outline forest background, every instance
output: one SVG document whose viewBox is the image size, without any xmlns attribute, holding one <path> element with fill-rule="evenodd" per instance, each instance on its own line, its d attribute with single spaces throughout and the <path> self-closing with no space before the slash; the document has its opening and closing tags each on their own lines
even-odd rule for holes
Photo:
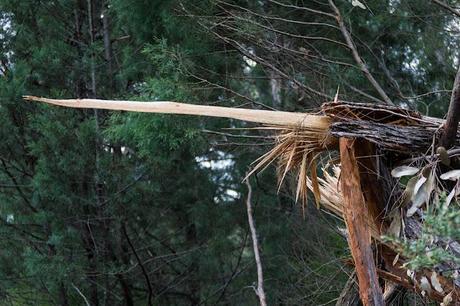
<svg viewBox="0 0 460 306">
<path fill-rule="evenodd" d="M 63 98 L 127 99 L 144 101 L 167 100 L 199 104 L 294 111 L 311 111 L 338 94 L 343 101 L 394 104 L 440 118 L 445 114 L 459 58 L 460 13 L 456 9 L 459 1 L 399 0 L 261 0 L 255 1 L 203 0 L 178 1 L 90 0 L 0 0 L 0 303 L 6 305 L 195 305 L 255 305 L 258 301 L 253 289 L 257 278 L 246 214 L 246 186 L 241 183 L 252 161 L 269 149 L 273 141 L 264 131 L 250 129 L 253 125 L 231 120 L 57 108 L 22 101 L 23 94 Z M 294 183 L 286 182 L 277 193 L 276 170 L 272 167 L 252 178 L 254 211 L 262 257 L 268 303 L 279 305 L 334 305 L 351 272 L 345 261 L 349 256 L 340 221 L 310 205 L 303 209 L 293 198 Z M 419 298 L 401 291 L 400 304 Z"/>
</svg>

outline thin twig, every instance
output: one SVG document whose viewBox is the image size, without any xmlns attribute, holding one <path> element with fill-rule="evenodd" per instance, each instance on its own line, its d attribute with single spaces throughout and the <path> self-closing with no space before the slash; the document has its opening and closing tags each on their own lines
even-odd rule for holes
<svg viewBox="0 0 460 306">
<path fill-rule="evenodd" d="M 460 12 L 456 10 L 444 2 L 440 0 L 432 0 L 432 2 L 433 2 L 441 7 L 442 7 L 447 10 L 454 14 L 458 17 L 460 17 Z"/>
<path fill-rule="evenodd" d="M 249 179 L 246 179 L 245 182 L 247 186 L 248 190 L 247 199 L 246 203 L 247 209 L 248 221 L 251 233 L 253 245 L 254 255 L 256 263 L 257 269 L 257 273 L 258 281 L 257 288 L 255 288 L 256 293 L 259 298 L 260 304 L 262 306 L 266 306 L 266 298 L 263 283 L 264 282 L 263 275 L 262 265 L 260 257 L 259 250 L 257 235 L 255 224 L 253 218 L 252 206 L 251 205 L 252 188 L 250 184 Z"/>
<path fill-rule="evenodd" d="M 125 223 L 123 223 L 122 228 L 123 235 L 124 235 L 133 253 L 136 258 L 141 269 L 143 275 L 147 284 L 149 294 L 148 295 L 148 305 L 151 306 L 153 305 L 152 301 L 153 297 L 153 291 L 152 287 L 147 271 L 142 263 L 142 262 L 133 245 L 127 233 L 126 227 Z"/>
<path fill-rule="evenodd" d="M 83 298 L 86 305 L 87 306 L 91 306 L 87 299 L 84 295 L 78 288 L 79 287 L 76 287 L 74 283 L 71 283 L 71 284 L 73 287 L 82 298 Z"/>
</svg>

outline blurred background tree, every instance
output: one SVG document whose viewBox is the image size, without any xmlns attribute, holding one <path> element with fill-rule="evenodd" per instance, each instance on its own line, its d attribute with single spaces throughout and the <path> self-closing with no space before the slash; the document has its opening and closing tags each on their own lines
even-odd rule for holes
<svg viewBox="0 0 460 306">
<path fill-rule="evenodd" d="M 26 103 L 21 98 L 25 93 L 57 98 L 86 97 L 145 100 L 166 100 L 237 107 L 306 111 L 332 99 L 338 90 L 341 100 L 374 103 L 391 103 L 437 116 L 444 116 L 458 61 L 459 17 L 433 1 L 354 1 L 338 0 L 304 1 L 272 0 L 250 1 L 207 0 L 177 1 L 76 0 L 34 1 L 0 0 L 0 131 L 1 135 L 0 152 L 0 299 L 4 305 L 254 305 L 258 302 L 252 289 L 256 276 L 244 204 L 246 190 L 241 181 L 251 162 L 267 150 L 271 142 L 262 131 L 239 130 L 253 125 L 229 120 L 64 109 Z M 290 181 L 276 192 L 276 173 L 271 168 L 255 177 L 253 198 L 269 304 L 288 305 L 334 304 L 350 274 L 343 262 L 348 257 L 340 223 L 309 205 L 304 219 L 301 207 L 293 201 Z M 400 293 L 395 304 L 417 298 Z M 455 12 L 456 0 L 448 3 Z"/>
</svg>

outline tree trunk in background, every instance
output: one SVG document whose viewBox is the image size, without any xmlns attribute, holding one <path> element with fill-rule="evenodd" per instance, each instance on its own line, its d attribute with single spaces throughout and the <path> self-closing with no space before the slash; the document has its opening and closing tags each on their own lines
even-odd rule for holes
<svg viewBox="0 0 460 306">
<path fill-rule="evenodd" d="M 459 66 L 453 86 L 446 122 L 444 126 L 444 130 L 442 134 L 440 144 L 447 149 L 451 148 L 455 143 L 457 134 L 458 124 L 460 120 L 460 66 Z"/>
</svg>

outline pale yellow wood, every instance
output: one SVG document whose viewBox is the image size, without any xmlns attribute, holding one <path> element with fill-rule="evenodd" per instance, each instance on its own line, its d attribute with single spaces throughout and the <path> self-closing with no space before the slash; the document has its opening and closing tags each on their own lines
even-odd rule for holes
<svg viewBox="0 0 460 306">
<path fill-rule="evenodd" d="M 51 99 L 32 96 L 24 96 L 24 100 L 35 101 L 61 106 L 75 108 L 89 108 L 154 113 L 195 115 L 202 116 L 229 118 L 246 121 L 266 124 L 299 126 L 321 130 L 327 130 L 330 123 L 329 118 L 325 116 L 315 115 L 293 112 L 288 112 L 248 109 L 188 104 L 165 101 L 149 102 L 127 101 L 102 100 L 94 99 Z"/>
</svg>

